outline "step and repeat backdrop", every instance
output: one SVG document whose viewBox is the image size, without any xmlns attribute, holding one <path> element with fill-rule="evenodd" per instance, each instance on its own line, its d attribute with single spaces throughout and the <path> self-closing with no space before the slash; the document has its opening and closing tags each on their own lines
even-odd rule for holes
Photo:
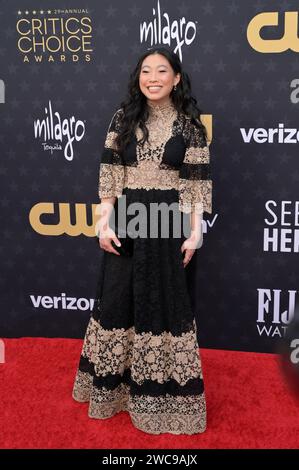
<svg viewBox="0 0 299 470">
<path fill-rule="evenodd" d="M 93 306 L 102 257 L 94 232 L 98 199 L 98 174 L 104 140 L 111 117 L 126 94 L 129 76 L 140 54 L 150 47 L 161 43 L 178 54 L 191 78 L 193 90 L 208 126 L 213 180 L 213 214 L 203 214 L 204 241 L 187 273 L 198 326 L 199 340 L 202 347 L 250 351 L 274 352 L 278 339 L 283 337 L 296 307 L 299 283 L 299 163 L 298 158 L 299 74 L 298 1 L 190 0 L 150 0 L 52 1 L 12 0 L 0 3 L 0 72 L 1 212 L 2 216 L 0 249 L 1 261 L 0 289 L 1 293 L 0 337 L 42 336 L 82 338 Z"/>
</svg>

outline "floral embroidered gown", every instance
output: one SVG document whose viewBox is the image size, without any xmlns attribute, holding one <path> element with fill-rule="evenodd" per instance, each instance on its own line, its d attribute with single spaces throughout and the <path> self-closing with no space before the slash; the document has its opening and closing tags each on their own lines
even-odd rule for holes
<svg viewBox="0 0 299 470">
<path fill-rule="evenodd" d="M 206 430 L 206 404 L 196 325 L 188 290 L 181 246 L 187 236 L 175 237 L 172 220 L 164 219 L 158 223 L 158 237 L 134 237 L 133 257 L 119 256 L 103 250 L 103 262 L 99 279 L 95 305 L 88 325 L 73 389 L 73 398 L 80 402 L 89 402 L 88 416 L 101 419 L 111 417 L 120 411 L 127 411 L 135 427 L 147 433 L 195 434 Z M 146 124 L 149 131 L 149 141 L 142 146 L 137 142 L 142 136 L 141 129 L 137 128 L 134 139 L 121 155 L 116 151 L 115 140 L 120 124 L 121 109 L 117 110 L 110 123 L 101 160 L 99 176 L 99 199 L 115 196 L 115 213 L 119 208 L 120 201 L 126 198 L 126 207 L 133 202 L 142 203 L 148 210 L 151 203 L 174 203 L 178 213 L 190 220 L 190 212 L 199 202 L 204 212 L 212 213 L 212 182 L 210 178 L 210 154 L 204 134 L 191 121 L 189 116 L 177 112 L 172 102 L 162 105 L 149 105 L 149 117 Z M 166 224 L 170 227 L 170 235 L 166 237 L 161 236 L 162 227 Z"/>
</svg>

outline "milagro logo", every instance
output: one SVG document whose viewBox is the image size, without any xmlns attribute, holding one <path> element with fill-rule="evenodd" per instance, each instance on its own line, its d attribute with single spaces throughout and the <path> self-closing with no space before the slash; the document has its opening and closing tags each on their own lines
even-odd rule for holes
<svg viewBox="0 0 299 470">
<path fill-rule="evenodd" d="M 85 311 L 89 310 L 92 311 L 95 303 L 95 299 L 91 298 L 92 299 L 84 298 L 68 297 L 64 292 L 60 296 L 38 295 L 30 295 L 30 299 L 32 304 L 34 308 L 55 309 L 78 310 Z"/>
<path fill-rule="evenodd" d="M 257 328 L 259 336 L 264 336 L 276 338 L 282 338 L 285 336 L 287 328 L 294 316 L 298 291 L 294 290 L 283 291 L 280 289 L 258 288 L 257 291 L 258 312 L 257 323 Z"/>
<path fill-rule="evenodd" d="M 74 139 L 77 143 L 84 137 L 85 131 L 85 125 L 84 121 L 75 119 L 75 117 L 61 119 L 59 112 L 53 113 L 51 100 L 49 102 L 49 106 L 45 108 L 45 119 L 38 119 L 34 120 L 34 137 L 37 139 L 43 139 L 42 143 L 44 151 L 50 151 L 52 155 L 54 150 L 58 150 L 59 151 L 64 150 L 64 157 L 69 161 L 73 160 L 74 153 L 73 146 Z"/>
<path fill-rule="evenodd" d="M 151 46 L 159 44 L 166 44 L 171 47 L 172 40 L 174 40 L 176 44 L 174 52 L 179 54 L 180 59 L 182 62 L 182 47 L 184 44 L 189 45 L 194 41 L 197 31 L 196 22 L 190 21 L 186 22 L 185 16 L 177 20 L 173 20 L 171 23 L 168 13 L 165 12 L 161 15 L 161 9 L 159 0 L 157 2 L 157 9 L 153 8 L 153 20 L 147 22 L 145 21 L 140 24 L 140 43 L 147 42 L 149 39 Z"/>
</svg>

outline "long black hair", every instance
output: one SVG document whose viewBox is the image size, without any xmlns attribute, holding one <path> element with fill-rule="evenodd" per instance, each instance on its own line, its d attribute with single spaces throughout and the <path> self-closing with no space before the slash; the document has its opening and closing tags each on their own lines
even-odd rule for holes
<svg viewBox="0 0 299 470">
<path fill-rule="evenodd" d="M 205 138 L 207 135 L 206 129 L 200 119 L 201 109 L 198 107 L 196 98 L 191 95 L 191 82 L 189 76 L 182 68 L 182 64 L 179 58 L 175 53 L 168 49 L 163 47 L 155 47 L 148 50 L 141 55 L 134 70 L 130 76 L 127 96 L 121 104 L 122 111 L 121 128 L 117 137 L 116 143 L 121 153 L 134 135 L 138 124 L 143 133 L 142 144 L 148 139 L 148 130 L 145 123 L 149 115 L 147 103 L 147 99 L 140 89 L 139 84 L 139 77 L 143 60 L 148 56 L 154 54 L 161 54 L 168 60 L 175 74 L 179 73 L 181 77 L 175 91 L 174 90 L 169 94 L 173 104 L 179 113 L 183 113 L 190 116 L 192 122 L 204 132 Z"/>
</svg>

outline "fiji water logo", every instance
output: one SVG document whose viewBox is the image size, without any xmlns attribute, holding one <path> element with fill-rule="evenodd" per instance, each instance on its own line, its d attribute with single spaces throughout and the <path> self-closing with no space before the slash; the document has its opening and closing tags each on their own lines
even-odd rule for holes
<svg viewBox="0 0 299 470">
<path fill-rule="evenodd" d="M 34 120 L 34 137 L 37 139 L 43 139 L 42 143 L 44 151 L 50 151 L 52 155 L 54 150 L 64 151 L 64 157 L 69 161 L 73 160 L 74 153 L 73 144 L 74 141 L 79 142 L 84 137 L 85 131 L 85 123 L 81 120 L 77 119 L 73 116 L 70 118 L 66 118 L 62 119 L 59 112 L 53 112 L 51 102 L 49 99 L 49 106 L 45 108 L 45 119 L 38 119 Z"/>
<path fill-rule="evenodd" d="M 157 9 L 153 8 L 153 20 L 149 22 L 143 21 L 145 22 L 140 23 L 140 41 L 141 43 L 149 41 L 151 46 L 158 44 L 166 44 L 170 46 L 174 40 L 176 45 L 173 51 L 179 54 L 180 59 L 182 62 L 182 46 L 189 45 L 194 41 L 197 31 L 196 26 L 196 22 L 190 21 L 186 21 L 185 16 L 177 20 L 170 21 L 169 15 L 165 12 L 162 15 L 159 0 L 157 2 Z"/>
</svg>

